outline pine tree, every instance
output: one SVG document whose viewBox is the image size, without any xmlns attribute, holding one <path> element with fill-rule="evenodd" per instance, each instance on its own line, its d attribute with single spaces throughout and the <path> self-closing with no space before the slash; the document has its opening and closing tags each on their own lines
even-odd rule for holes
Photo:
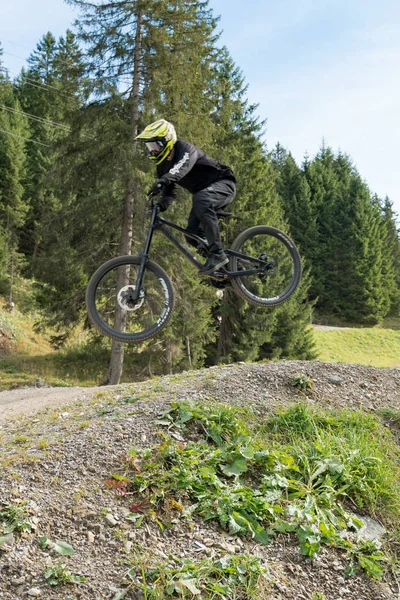
<svg viewBox="0 0 400 600">
<path fill-rule="evenodd" d="M 23 199 L 25 171 L 25 147 L 27 136 L 27 124 L 18 101 L 15 97 L 12 85 L 7 74 L 1 68 L 1 51 L 0 53 L 0 247 L 0 293 L 9 295 L 9 301 L 13 302 L 14 284 L 21 267 L 22 259 L 18 252 L 20 230 L 26 221 L 27 206 Z"/>
<path fill-rule="evenodd" d="M 226 228 L 226 238 L 232 241 L 241 230 L 259 224 L 268 224 L 287 230 L 277 189 L 278 178 L 273 165 L 266 157 L 261 139 L 264 124 L 257 119 L 256 106 L 248 104 L 245 94 L 246 90 L 241 72 L 234 65 L 227 52 L 220 56 L 222 62 L 218 67 L 216 88 L 219 92 L 216 103 L 217 109 L 214 118 L 219 125 L 215 142 L 216 156 L 232 166 L 238 181 L 237 196 L 232 205 L 232 209 L 237 216 Z M 312 344 L 309 336 L 304 333 L 308 325 L 309 311 L 304 305 L 307 283 L 291 302 L 291 308 L 268 310 L 251 306 L 241 300 L 228 288 L 225 292 L 221 303 L 215 312 L 218 337 L 217 345 L 208 348 L 209 362 L 240 360 L 253 360 L 267 356 L 266 347 L 269 343 L 269 355 L 275 353 L 286 357 L 296 355 L 298 359 L 312 356 Z M 293 342 L 297 336 L 305 340 L 304 348 Z M 283 161 L 283 149 L 278 153 Z M 284 320 L 287 332 L 281 326 Z"/>
<path fill-rule="evenodd" d="M 54 146 L 61 137 L 65 135 L 68 128 L 62 124 L 58 125 L 60 116 L 58 108 L 59 104 L 59 91 L 57 87 L 57 76 L 55 66 L 55 60 L 57 43 L 53 35 L 49 31 L 40 41 L 28 59 L 29 69 L 23 69 L 18 80 L 18 95 L 23 111 L 28 115 L 30 134 L 34 142 L 27 147 L 27 179 L 25 189 L 25 200 L 30 209 L 25 227 L 24 237 L 21 249 L 30 261 L 30 275 L 36 275 L 36 263 L 42 241 L 41 224 L 43 216 L 55 202 L 52 192 L 47 185 L 47 178 L 54 162 Z"/>
<path fill-rule="evenodd" d="M 152 0 L 138 2 L 124 0 L 105 5 L 71 1 L 82 10 L 78 26 L 79 37 L 88 45 L 88 66 L 92 75 L 92 93 L 99 99 L 85 111 L 89 116 L 95 112 L 104 121 L 101 113 L 110 115 L 114 106 L 114 123 L 108 125 L 108 134 L 112 128 L 116 133 L 113 145 L 107 139 L 104 144 L 112 147 L 109 160 L 118 159 L 113 188 L 114 207 L 113 224 L 118 210 L 123 222 L 119 253 L 130 254 L 134 240 L 140 241 L 143 233 L 144 191 L 154 175 L 150 175 L 150 165 L 145 165 L 141 155 L 132 142 L 140 127 L 159 116 L 174 119 L 181 136 L 194 133 L 195 128 L 202 136 L 204 114 L 207 98 L 206 92 L 210 83 L 207 79 L 208 63 L 214 55 L 213 43 L 215 23 L 205 2 L 179 0 L 167 4 Z M 119 381 L 123 362 L 123 345 L 115 342 L 113 346 L 107 383 Z M 116 197 L 116 190 L 122 191 L 120 201 Z M 101 153 L 104 149 L 100 141 L 98 149 Z M 153 247 L 157 258 L 157 241 Z M 107 236 L 116 239 L 114 232 Z"/>
<path fill-rule="evenodd" d="M 389 290 L 390 304 L 390 314 L 396 316 L 400 316 L 400 230 L 397 224 L 397 216 L 393 209 L 393 204 L 387 196 L 382 203 L 382 211 L 383 221 L 385 225 L 387 234 L 387 242 L 384 246 L 385 253 L 389 255 L 387 259 L 392 265 L 388 275 L 384 274 L 384 280 Z"/>
<path fill-rule="evenodd" d="M 147 0 L 142 2 L 122 1 L 109 5 L 78 2 L 82 15 L 78 29 L 80 37 L 88 44 L 87 71 L 91 78 L 89 83 L 82 75 L 78 48 L 69 51 L 75 58 L 69 66 L 60 49 L 67 47 L 68 36 L 55 47 L 50 36 L 46 36 L 45 60 L 39 60 L 44 51 L 36 52 L 30 74 L 56 88 L 49 102 L 53 121 L 70 124 L 71 132 L 55 131 L 45 182 L 38 177 L 32 186 L 36 194 L 50 189 L 52 196 L 34 227 L 40 235 L 34 262 L 36 275 L 45 286 L 42 300 L 58 322 L 68 329 L 84 317 L 83 295 L 87 278 L 101 262 L 118 253 L 137 252 L 141 246 L 146 222 L 144 218 L 144 191 L 154 176 L 151 166 L 131 143 L 138 128 L 161 116 L 174 122 L 180 136 L 200 145 L 211 155 L 234 167 L 239 179 L 241 222 L 229 225 L 226 232 L 232 240 L 238 231 L 257 222 L 284 225 L 275 185 L 276 176 L 265 155 L 258 136 L 262 128 L 256 117 L 256 107 L 247 105 L 242 77 L 225 50 L 216 50 L 216 23 L 205 2 L 179 0 L 168 4 Z M 171 325 L 157 341 L 135 350 L 137 367 L 143 370 L 150 363 L 152 373 L 202 365 L 207 347 L 218 334 L 220 358 L 230 353 L 222 348 L 225 325 L 229 326 L 229 319 L 223 319 L 222 327 L 212 328 L 212 322 L 218 312 L 215 290 L 197 279 L 192 269 L 173 248 L 166 254 L 166 241 L 160 236 L 154 238 L 153 257 L 171 273 L 179 300 Z M 235 340 L 243 339 L 243 356 L 256 357 L 262 344 L 272 336 L 276 316 L 260 310 L 255 319 L 253 307 L 243 306 L 244 319 L 232 320 Z M 183 191 L 171 211 L 171 217 L 183 225 L 190 208 L 190 197 Z M 119 379 L 123 356 L 120 345 L 114 344 L 107 382 Z M 67 65 L 72 76 L 66 80 L 59 64 Z M 85 103 L 82 94 L 84 86 L 91 100 Z M 65 101 L 68 83 L 72 101 Z M 234 353 L 242 355 L 237 340 Z M 59 252 L 60 239 L 63 243 L 63 253 Z M 118 229 L 122 217 L 122 235 Z M 258 342 L 254 342 L 262 324 Z"/>
<path fill-rule="evenodd" d="M 304 254 L 311 269 L 312 282 L 310 298 L 317 301 L 317 308 L 320 313 L 334 314 L 351 321 L 373 323 L 380 321 L 389 311 L 390 302 L 389 297 L 393 296 L 394 277 L 390 254 L 385 250 L 387 233 L 382 229 L 382 219 L 378 203 L 371 196 L 367 186 L 362 180 L 349 157 L 341 153 L 336 156 L 324 144 L 314 161 L 305 163 L 301 174 L 290 155 L 282 164 L 280 174 L 280 191 L 284 200 L 285 212 L 295 240 Z"/>
<path fill-rule="evenodd" d="M 312 200 L 311 190 L 306 178 L 301 170 L 297 165 L 290 152 L 282 162 L 279 170 L 278 191 L 281 198 L 282 198 L 285 217 L 289 224 L 291 235 L 302 253 L 306 257 L 310 256 L 318 238 L 317 216 L 315 205 Z"/>
</svg>

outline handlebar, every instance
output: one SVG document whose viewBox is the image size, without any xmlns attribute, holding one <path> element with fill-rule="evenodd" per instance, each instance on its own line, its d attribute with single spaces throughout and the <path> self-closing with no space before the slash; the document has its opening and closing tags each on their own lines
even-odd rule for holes
<svg viewBox="0 0 400 600">
<path fill-rule="evenodd" d="M 147 195 L 149 202 L 149 207 L 152 209 L 148 211 L 148 214 L 152 214 L 153 211 L 156 206 L 157 208 L 156 214 L 158 214 L 161 210 L 157 203 L 155 205 L 154 202 L 153 203 L 154 199 L 155 198 L 160 194 L 161 190 L 162 189 L 155 191 L 150 190 L 147 194 Z"/>
<path fill-rule="evenodd" d="M 149 202 L 149 207 L 147 211 L 146 212 L 147 215 L 152 215 L 153 211 L 156 210 L 156 214 L 159 214 L 160 210 L 161 210 L 158 204 L 156 203 L 155 205 L 153 202 L 154 194 L 148 194 Z"/>
</svg>

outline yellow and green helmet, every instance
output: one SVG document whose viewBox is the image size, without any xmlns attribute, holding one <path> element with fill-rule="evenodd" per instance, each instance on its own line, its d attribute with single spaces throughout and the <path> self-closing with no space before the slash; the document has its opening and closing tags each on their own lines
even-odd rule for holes
<svg viewBox="0 0 400 600">
<path fill-rule="evenodd" d="M 145 142 L 149 158 L 159 164 L 169 156 L 177 140 L 177 137 L 175 129 L 173 125 L 164 119 L 161 119 L 147 126 L 135 139 Z"/>
</svg>

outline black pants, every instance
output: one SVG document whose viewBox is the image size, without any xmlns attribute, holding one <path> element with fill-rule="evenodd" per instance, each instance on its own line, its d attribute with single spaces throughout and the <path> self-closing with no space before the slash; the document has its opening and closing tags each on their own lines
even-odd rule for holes
<svg viewBox="0 0 400 600">
<path fill-rule="evenodd" d="M 222 246 L 216 209 L 222 208 L 232 202 L 236 194 L 236 187 L 234 182 L 226 179 L 217 182 L 193 195 L 193 206 L 188 220 L 187 231 L 194 234 L 207 239 L 211 254 L 222 250 Z M 192 245 L 197 245 L 195 241 L 188 238 L 185 239 Z"/>
</svg>

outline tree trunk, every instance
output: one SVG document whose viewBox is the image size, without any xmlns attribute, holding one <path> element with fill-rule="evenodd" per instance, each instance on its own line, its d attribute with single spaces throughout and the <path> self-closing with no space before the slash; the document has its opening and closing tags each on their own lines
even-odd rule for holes
<svg viewBox="0 0 400 600">
<path fill-rule="evenodd" d="M 189 365 L 191 370 L 192 366 L 191 348 L 190 341 L 190 339 L 187 335 L 186 339 L 186 343 L 188 359 Z"/>
<path fill-rule="evenodd" d="M 131 141 L 133 142 L 138 132 L 140 77 L 141 57 L 142 11 L 139 5 L 138 7 L 136 23 L 135 48 L 135 54 L 131 100 L 132 104 L 131 121 Z M 124 207 L 122 227 L 121 247 L 121 255 L 130 255 L 132 247 L 132 226 L 134 209 L 134 205 L 137 204 L 137 190 L 135 184 L 135 174 L 133 174 L 128 186 L 124 201 Z M 124 358 L 124 344 L 113 339 L 110 361 L 108 371 L 103 384 L 108 385 L 118 384 L 122 374 Z M 119 331 L 123 331 L 125 327 L 125 315 L 117 303 L 116 305 L 115 326 Z M 129 283 L 129 267 L 119 269 L 117 287 L 118 290 Z"/>
<path fill-rule="evenodd" d="M 231 308 L 223 314 L 220 322 L 218 342 L 217 353 L 217 358 L 218 362 L 221 362 L 228 357 L 231 351 L 233 342 L 233 333 L 234 329 L 232 323 L 232 309 L 236 300 L 234 293 L 228 289 L 224 289 L 224 301 Z"/>
</svg>

